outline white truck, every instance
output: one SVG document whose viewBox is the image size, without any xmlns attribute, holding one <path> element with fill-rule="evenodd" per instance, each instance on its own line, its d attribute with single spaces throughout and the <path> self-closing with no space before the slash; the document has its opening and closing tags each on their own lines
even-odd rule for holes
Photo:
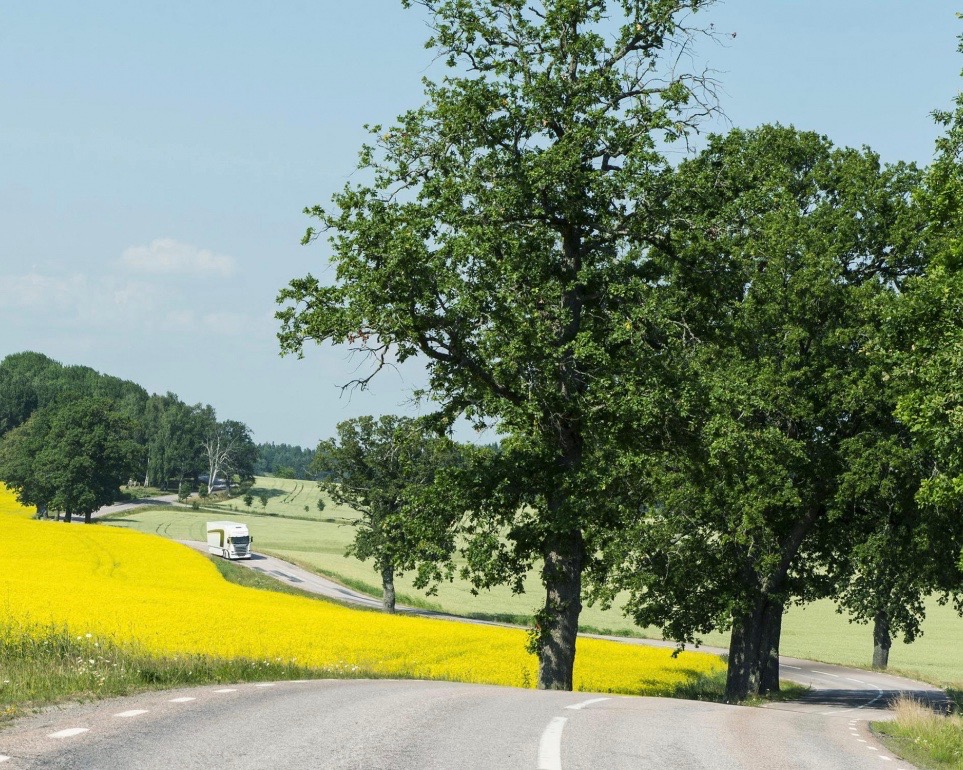
<svg viewBox="0 0 963 770">
<path fill-rule="evenodd" d="M 226 559 L 251 559 L 250 547 L 253 540 L 246 525 L 228 521 L 207 522 L 207 540 L 209 552 L 221 556 Z"/>
</svg>

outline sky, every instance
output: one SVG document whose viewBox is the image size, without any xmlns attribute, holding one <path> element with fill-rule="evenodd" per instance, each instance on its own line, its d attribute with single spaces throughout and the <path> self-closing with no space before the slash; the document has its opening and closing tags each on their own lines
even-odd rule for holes
<svg viewBox="0 0 963 770">
<path fill-rule="evenodd" d="M 279 356 L 275 298 L 288 281 L 309 273 L 330 281 L 327 243 L 299 244 L 309 221 L 302 208 L 325 203 L 351 179 L 367 123 L 385 123 L 423 101 L 421 78 L 438 71 L 423 43 L 429 33 L 423 9 L 402 10 L 400 0 L 143 2 L 49 0 L 0 5 L 0 357 L 27 349 L 137 382 L 151 392 L 173 392 L 189 403 L 211 403 L 220 417 L 248 423 L 256 440 L 312 446 L 333 434 L 337 422 L 363 414 L 416 413 L 410 392 L 426 379 L 419 364 L 380 373 L 366 392 L 341 392 L 360 365 L 343 348 L 311 346 L 302 360 Z M 821 132 L 840 145 L 871 146 L 887 161 L 929 162 L 938 132 L 929 113 L 948 106 L 961 86 L 957 37 L 963 29 L 950 0 L 727 0 L 699 15 L 718 32 L 716 41 L 702 41 L 696 55 L 717 73 L 724 116 L 705 128 L 718 131 L 775 122 Z"/>
</svg>

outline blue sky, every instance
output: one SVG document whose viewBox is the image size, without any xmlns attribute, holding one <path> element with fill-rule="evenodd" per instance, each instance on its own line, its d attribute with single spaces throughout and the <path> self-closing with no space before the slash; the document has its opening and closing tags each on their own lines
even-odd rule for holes
<svg viewBox="0 0 963 770">
<path fill-rule="evenodd" d="M 44 1 L 0 6 L 0 313 L 0 356 L 29 349 L 138 382 L 153 392 L 174 391 L 186 401 L 212 403 L 222 418 L 240 419 L 252 427 L 256 440 L 313 445 L 349 416 L 412 411 L 408 393 L 423 381 L 418 366 L 379 375 L 369 392 L 342 395 L 338 386 L 348 380 L 357 365 L 339 348 L 312 349 L 304 360 L 278 357 L 274 296 L 293 277 L 325 274 L 327 244 L 298 245 L 306 225 L 303 206 L 324 202 L 350 178 L 366 123 L 384 123 L 422 101 L 420 79 L 432 69 L 423 10 L 404 11 L 397 0 L 125 3 Z M 719 33 L 720 43 L 702 42 L 698 56 L 718 71 L 726 117 L 714 129 L 778 122 L 825 133 L 838 144 L 870 145 L 887 160 L 928 161 L 937 132 L 928 114 L 948 105 L 961 86 L 956 37 L 963 29 L 949 0 L 728 0 L 703 14 Z"/>
</svg>

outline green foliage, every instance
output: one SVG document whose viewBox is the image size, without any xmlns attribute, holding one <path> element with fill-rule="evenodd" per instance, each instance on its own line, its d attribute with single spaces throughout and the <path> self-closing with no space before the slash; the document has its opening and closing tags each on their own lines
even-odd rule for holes
<svg viewBox="0 0 963 770">
<path fill-rule="evenodd" d="M 648 481 L 656 503 L 640 499 L 641 515 L 628 535 L 616 532 L 610 551 L 615 581 L 599 594 L 604 599 L 621 586 L 631 591 L 629 609 L 638 623 L 660 625 L 669 637 L 686 643 L 713 629 L 734 626 L 733 662 L 737 648 L 772 617 L 774 642 L 754 638 L 747 676 L 756 678 L 771 642 L 778 649 L 778 621 L 785 606 L 850 589 L 851 609 L 869 612 L 871 588 L 880 587 L 894 605 L 908 598 L 897 583 L 882 584 L 885 575 L 906 568 L 875 536 L 899 525 L 909 537 L 920 519 L 912 492 L 922 463 L 892 413 L 895 400 L 879 350 L 878 328 L 898 288 L 922 267 L 919 215 L 908 199 L 920 176 L 908 165 L 883 167 L 869 150 L 838 149 L 816 134 L 769 126 L 710 138 L 708 149 L 679 166 L 666 207 L 683 226 L 669 233 L 666 244 L 677 268 L 666 280 L 682 312 L 679 320 L 693 337 L 687 356 L 682 417 L 689 437 L 648 467 Z M 856 572 L 869 584 L 846 583 Z"/>
<path fill-rule="evenodd" d="M 405 112 L 391 128 L 371 127 L 373 142 L 360 150 L 360 177 L 372 182 L 348 187 L 334 197 L 334 210 L 308 209 L 321 225 L 307 231 L 305 242 L 329 232 L 337 281 L 329 286 L 308 274 L 279 293 L 282 351 L 301 355 L 306 341 L 343 343 L 370 356 L 375 372 L 389 361 L 421 356 L 427 361 L 430 394 L 448 425 L 459 415 L 508 435 L 496 475 L 465 480 L 473 488 L 451 494 L 457 511 L 473 514 L 467 549 L 480 583 L 518 582 L 536 558 L 550 564 L 543 577 L 552 600 L 546 621 L 551 642 L 541 660 L 541 686 L 570 688 L 582 575 L 602 563 L 589 557 L 618 525 L 621 504 L 613 480 L 624 473 L 618 449 L 661 441 L 666 352 L 680 329 L 664 319 L 658 299 L 665 267 L 648 257 L 664 228 L 658 205 L 670 170 L 658 143 L 686 135 L 713 106 L 710 82 L 675 69 L 678 57 L 698 32 L 686 25 L 705 2 L 690 0 L 638 3 L 550 0 L 493 4 L 485 0 L 427 0 L 432 36 L 427 45 L 451 67 L 441 82 L 425 81 L 425 106 Z M 509 544 L 502 546 L 495 532 L 508 532 Z"/>
<path fill-rule="evenodd" d="M 312 468 L 327 480 L 320 485 L 336 505 L 348 505 L 361 515 L 354 522 L 357 534 L 346 552 L 362 560 L 373 559 L 380 574 L 388 569 L 398 573 L 418 569 L 415 586 L 422 588 L 451 574 L 445 567 L 454 549 L 456 514 L 439 510 L 426 503 L 426 498 L 440 471 L 459 462 L 459 450 L 451 440 L 436 436 L 423 420 L 390 416 L 377 419 L 367 416 L 342 422 L 337 426 L 338 438 L 320 442 Z"/>
<path fill-rule="evenodd" d="M 132 430 L 130 419 L 115 411 L 112 402 L 99 398 L 81 398 L 34 414 L 21 426 L 5 436 L 0 447 L 0 478 L 15 490 L 22 503 L 65 512 L 69 521 L 73 514 L 89 515 L 102 506 L 114 502 L 120 494 L 120 485 L 126 482 L 137 463 L 140 449 L 130 437 Z"/>
<path fill-rule="evenodd" d="M 281 478 L 294 478 L 304 480 L 311 480 L 315 478 L 310 468 L 314 454 L 314 450 L 286 444 L 262 443 L 257 446 L 257 457 L 254 468 L 255 475 L 271 475 Z"/>
<path fill-rule="evenodd" d="M 263 508 L 267 508 L 268 499 L 269 499 L 267 494 L 262 492 L 258 497 Z"/>
</svg>

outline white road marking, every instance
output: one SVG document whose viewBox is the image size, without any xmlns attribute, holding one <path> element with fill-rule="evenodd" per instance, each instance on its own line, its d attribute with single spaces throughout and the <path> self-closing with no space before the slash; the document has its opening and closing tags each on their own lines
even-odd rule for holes
<svg viewBox="0 0 963 770">
<path fill-rule="evenodd" d="M 0 755 L 0 762 L 4 762 L 10 760 L 11 758 L 10 756 L 2 755 Z"/>
<path fill-rule="evenodd" d="M 221 689 L 213 691 L 216 693 L 226 693 L 237 692 L 237 688 L 224 688 L 226 689 Z"/>
<path fill-rule="evenodd" d="M 827 676 L 834 678 L 842 678 L 838 675 L 837 675 L 826 672 L 816 670 L 812 670 L 812 673 Z"/>
<path fill-rule="evenodd" d="M 610 698 L 604 697 L 599 697 L 564 707 L 567 709 L 574 710 L 580 710 L 592 704 L 608 700 Z"/>
<path fill-rule="evenodd" d="M 64 738 L 73 737 L 89 731 L 89 728 L 69 728 L 48 735 L 49 738 Z"/>
<path fill-rule="evenodd" d="M 786 664 L 782 664 L 782 667 L 795 670 L 801 670 L 801 667 L 794 666 Z"/>
<path fill-rule="evenodd" d="M 861 680 L 856 679 L 847 677 L 847 681 L 856 682 L 854 683 L 863 684 L 867 684 Z"/>
<path fill-rule="evenodd" d="M 568 718 L 560 717 L 555 717 L 550 722 L 541 736 L 538 751 L 538 770 L 561 770 L 561 735 Z"/>
<path fill-rule="evenodd" d="M 271 687 L 275 686 L 275 683 L 258 683 L 253 686 L 257 687 Z"/>
<path fill-rule="evenodd" d="M 857 738 L 858 742 L 866 744 L 866 740 L 862 739 L 858 739 Z"/>
<path fill-rule="evenodd" d="M 116 717 L 129 718 L 141 715 L 149 712 L 146 710 L 129 710 L 127 711 L 121 712 L 114 715 Z"/>
<path fill-rule="evenodd" d="M 181 697 L 169 700 L 168 702 L 175 703 L 184 703 L 196 700 L 196 698 L 192 697 Z"/>
<path fill-rule="evenodd" d="M 892 761 L 892 758 L 887 756 L 880 755 L 880 759 L 886 761 Z"/>
<path fill-rule="evenodd" d="M 878 751 L 878 747 L 877 749 L 876 747 L 867 745 L 866 748 L 869 750 Z"/>
</svg>

